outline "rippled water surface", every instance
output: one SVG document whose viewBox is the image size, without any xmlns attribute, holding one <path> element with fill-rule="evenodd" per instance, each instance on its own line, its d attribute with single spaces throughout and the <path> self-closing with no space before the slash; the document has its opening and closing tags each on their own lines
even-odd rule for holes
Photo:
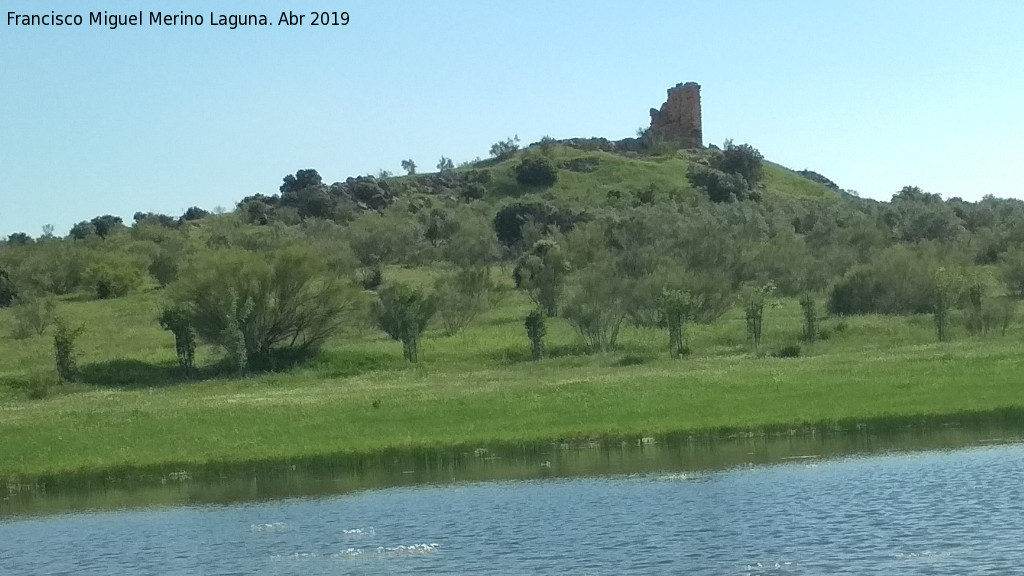
<svg viewBox="0 0 1024 576">
<path fill-rule="evenodd" d="M 0 572 L 7 574 L 396 574 L 421 573 L 542 574 L 866 574 L 1009 574 L 1024 571 L 1024 445 L 1014 444 L 939 451 L 832 458 L 790 458 L 781 463 L 702 471 L 657 471 L 596 477 L 564 477 L 399 487 L 328 496 L 221 505 L 185 506 L 0 519 Z"/>
</svg>

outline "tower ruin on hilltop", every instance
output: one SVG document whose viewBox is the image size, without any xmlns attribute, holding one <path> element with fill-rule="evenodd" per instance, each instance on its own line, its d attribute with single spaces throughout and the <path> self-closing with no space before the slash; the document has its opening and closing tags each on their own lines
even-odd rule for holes
<svg viewBox="0 0 1024 576">
<path fill-rule="evenodd" d="M 662 139 L 679 142 L 683 148 L 699 148 L 703 147 L 701 115 L 700 86 L 696 82 L 679 83 L 667 91 L 667 99 L 660 109 L 650 109 L 651 123 L 650 129 L 652 136 Z"/>
</svg>

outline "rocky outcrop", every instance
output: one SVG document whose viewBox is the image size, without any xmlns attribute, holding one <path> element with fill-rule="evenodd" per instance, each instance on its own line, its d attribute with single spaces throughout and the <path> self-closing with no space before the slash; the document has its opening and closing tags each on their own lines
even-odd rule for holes
<svg viewBox="0 0 1024 576">
<path fill-rule="evenodd" d="M 651 109 L 651 134 L 656 138 L 678 142 L 684 148 L 701 148 L 703 143 L 701 117 L 700 86 L 694 82 L 679 84 L 667 91 L 667 101 L 658 109 Z"/>
</svg>

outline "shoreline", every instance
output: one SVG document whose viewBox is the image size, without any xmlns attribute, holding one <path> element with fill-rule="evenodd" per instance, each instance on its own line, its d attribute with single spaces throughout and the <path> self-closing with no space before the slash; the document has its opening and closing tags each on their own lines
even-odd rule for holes
<svg viewBox="0 0 1024 576">
<path fill-rule="evenodd" d="M 448 444 L 426 442 L 402 446 L 385 446 L 371 450 L 296 454 L 273 458 L 254 458 L 208 462 L 176 460 L 140 465 L 120 465 L 72 470 L 51 470 L 32 474 L 2 473 L 9 493 L 28 490 L 70 489 L 100 485 L 147 485 L 162 480 L 201 480 L 205 478 L 237 477 L 256 471 L 266 473 L 273 470 L 280 472 L 314 469 L 364 470 L 375 465 L 412 459 L 452 461 L 468 458 L 504 458 L 517 453 L 538 453 L 538 448 L 565 451 L 590 449 L 613 450 L 665 445 L 700 444 L 710 445 L 747 440 L 795 438 L 799 439 L 861 437 L 877 439 L 947 429 L 974 431 L 995 428 L 1020 432 L 1024 439 L 1024 406 L 1009 406 L 990 410 L 964 410 L 946 413 L 850 418 L 812 422 L 780 423 L 756 428 L 726 427 L 681 430 L 661 433 L 635 432 L 546 439 L 525 439 L 518 441 L 486 440 Z M 997 443 L 1012 442 L 1017 438 L 993 438 Z"/>
</svg>

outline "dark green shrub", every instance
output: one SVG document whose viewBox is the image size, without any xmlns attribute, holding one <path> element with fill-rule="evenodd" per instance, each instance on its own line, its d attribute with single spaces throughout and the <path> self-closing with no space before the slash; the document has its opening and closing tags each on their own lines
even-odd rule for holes
<svg viewBox="0 0 1024 576">
<path fill-rule="evenodd" d="M 545 317 L 542 311 L 535 309 L 529 313 L 524 324 L 531 343 L 531 358 L 535 361 L 539 360 L 543 357 L 544 339 L 546 334 Z"/>
<path fill-rule="evenodd" d="M 549 159 L 539 156 L 525 157 L 513 168 L 513 172 L 518 183 L 525 186 L 532 186 L 547 187 L 553 185 L 557 180 L 557 169 Z"/>
<path fill-rule="evenodd" d="M 17 290 L 10 278 L 6 269 L 0 267 L 0 307 L 6 307 L 12 305 L 18 294 Z"/>
<path fill-rule="evenodd" d="M 514 247 L 523 240 L 523 228 L 528 222 L 532 222 L 536 225 L 556 229 L 563 233 L 571 231 L 575 225 L 588 219 L 586 213 L 575 213 L 567 209 L 560 209 L 545 203 L 533 201 L 534 202 L 517 202 L 504 206 L 496 213 L 493 223 L 494 231 L 500 243 L 507 247 Z"/>
<path fill-rule="evenodd" d="M 936 301 L 935 291 L 936 287 L 935 276 L 939 263 L 932 254 L 912 247 L 897 245 L 885 251 L 870 263 L 854 267 L 831 287 L 828 300 L 828 310 L 831 314 L 844 315 L 877 313 L 886 314 L 920 314 L 932 312 Z"/>
<path fill-rule="evenodd" d="M 375 264 L 360 270 L 360 285 L 366 290 L 375 290 L 383 283 L 383 272 L 380 264 Z"/>
<path fill-rule="evenodd" d="M 740 201 L 752 196 L 747 183 L 742 176 L 723 172 L 714 168 L 691 162 L 687 172 L 687 179 L 694 187 L 704 190 L 710 200 L 717 203 Z"/>
<path fill-rule="evenodd" d="M 801 352 L 801 347 L 797 344 L 791 344 L 782 347 L 773 353 L 773 357 L 780 358 L 795 358 L 800 356 Z"/>
<path fill-rule="evenodd" d="M 191 376 L 194 368 L 197 339 L 197 334 L 192 325 L 193 311 L 181 304 L 164 308 L 161 312 L 159 323 L 164 329 L 172 332 L 175 340 L 175 349 L 179 364 L 187 376 Z"/>
<path fill-rule="evenodd" d="M 747 144 L 734 145 L 730 139 L 725 144 L 719 159 L 719 164 L 715 167 L 728 174 L 740 175 L 751 188 L 761 181 L 763 173 L 762 163 L 763 157 L 757 149 Z"/>
</svg>

